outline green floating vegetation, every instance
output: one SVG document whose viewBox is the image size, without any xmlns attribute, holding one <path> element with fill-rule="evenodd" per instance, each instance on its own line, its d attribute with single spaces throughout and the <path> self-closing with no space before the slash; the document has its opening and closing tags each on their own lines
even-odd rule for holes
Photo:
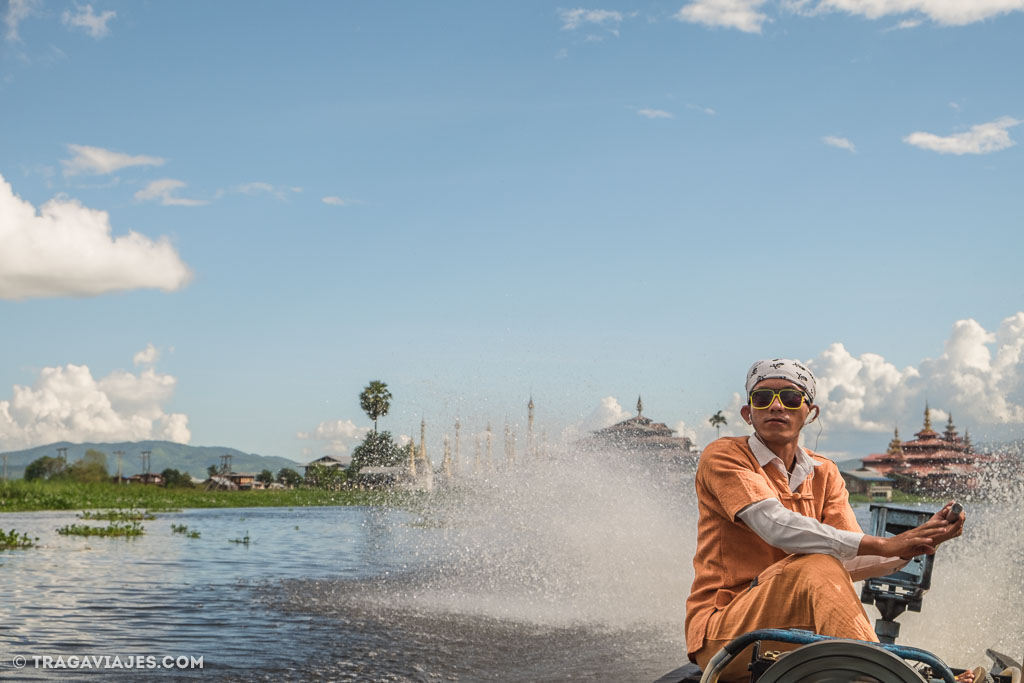
<svg viewBox="0 0 1024 683">
<path fill-rule="evenodd" d="M 229 539 L 229 542 L 234 543 L 243 544 L 247 546 L 250 544 L 250 538 L 248 530 L 245 536 L 239 539 Z"/>
<path fill-rule="evenodd" d="M 155 515 L 144 510 L 129 509 L 125 510 L 90 511 L 83 511 L 78 517 L 81 519 L 111 521 L 133 521 L 152 520 L 156 519 Z"/>
<path fill-rule="evenodd" d="M 334 490 L 307 488 L 242 491 L 230 491 L 172 488 L 150 485 L 98 482 L 86 483 L 69 481 L 17 480 L 0 481 L 0 512 L 55 510 L 83 510 L 142 509 L 154 512 L 176 511 L 188 508 L 287 507 L 365 505 L 385 505 L 400 502 L 400 497 L 388 491 Z"/>
<path fill-rule="evenodd" d="M 38 541 L 38 537 L 33 538 L 24 533 L 20 533 L 13 529 L 6 533 L 0 528 L 0 550 L 17 549 L 24 549 L 36 546 Z"/>
<path fill-rule="evenodd" d="M 144 528 L 136 521 L 130 522 L 112 522 L 106 527 L 97 527 L 80 524 L 73 524 L 58 528 L 57 533 L 61 535 L 116 537 L 132 537 L 144 534 Z"/>
<path fill-rule="evenodd" d="M 190 531 L 187 525 L 172 524 L 171 527 L 172 533 L 182 534 L 189 538 L 200 538 L 200 532 L 194 530 Z"/>
</svg>

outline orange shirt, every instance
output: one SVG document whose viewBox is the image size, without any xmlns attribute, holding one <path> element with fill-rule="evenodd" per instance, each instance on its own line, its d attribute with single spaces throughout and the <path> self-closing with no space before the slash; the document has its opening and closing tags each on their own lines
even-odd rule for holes
<svg viewBox="0 0 1024 683">
<path fill-rule="evenodd" d="M 686 640 L 689 653 L 697 652 L 703 645 L 708 620 L 716 609 L 724 608 L 766 568 L 787 556 L 786 552 L 769 545 L 737 518 L 737 514 L 750 504 L 775 497 L 787 508 L 838 529 L 857 532 L 861 531 L 848 500 L 847 490 L 837 467 L 832 461 L 807 450 L 808 456 L 823 464 L 813 468 L 813 475 L 803 482 L 794 493 L 790 491 L 787 475 L 774 465 L 762 469 L 748 445 L 748 437 L 724 437 L 709 444 L 700 457 L 695 480 L 699 512 L 697 546 L 694 558 L 694 579 L 686 610 Z"/>
</svg>

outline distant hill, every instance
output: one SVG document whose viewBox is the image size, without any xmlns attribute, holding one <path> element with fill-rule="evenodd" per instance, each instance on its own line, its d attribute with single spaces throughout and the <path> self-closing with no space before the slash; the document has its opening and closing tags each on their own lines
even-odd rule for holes
<svg viewBox="0 0 1024 683">
<path fill-rule="evenodd" d="M 67 442 L 60 442 L 23 450 L 6 452 L 9 478 L 22 478 L 26 465 L 43 456 L 57 457 L 57 448 L 67 448 L 67 461 L 72 463 L 82 458 L 87 450 L 94 449 L 107 454 L 107 469 L 113 476 L 117 471 L 117 457 L 113 451 L 125 451 L 122 460 L 122 475 L 127 476 L 141 472 L 142 464 L 140 455 L 142 451 L 150 451 L 150 471 L 156 473 L 168 468 L 173 468 L 199 478 L 206 478 L 208 466 L 219 464 L 221 455 L 228 454 L 232 456 L 231 465 L 234 472 L 259 472 L 265 468 L 276 474 L 282 468 L 298 468 L 300 463 L 278 456 L 266 456 L 246 453 L 233 448 L 219 447 L 193 446 L 165 441 L 144 441 L 136 442 L 75 444 Z"/>
</svg>

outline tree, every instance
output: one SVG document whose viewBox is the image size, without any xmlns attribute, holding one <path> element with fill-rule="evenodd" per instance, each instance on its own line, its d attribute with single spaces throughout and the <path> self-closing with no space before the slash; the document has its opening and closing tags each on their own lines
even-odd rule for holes
<svg viewBox="0 0 1024 683">
<path fill-rule="evenodd" d="M 716 435 L 720 437 L 720 426 L 727 424 L 727 420 L 723 414 L 721 410 L 719 410 L 709 419 L 709 423 L 716 428 Z"/>
<path fill-rule="evenodd" d="M 64 461 L 60 459 L 49 456 L 43 456 L 32 462 L 25 468 L 24 479 L 28 481 L 32 480 L 41 479 L 47 480 L 64 473 Z"/>
<path fill-rule="evenodd" d="M 267 469 L 263 469 L 260 473 L 255 476 L 256 480 L 264 484 L 264 485 L 268 485 L 272 483 L 274 479 L 274 475 L 271 471 Z"/>
<path fill-rule="evenodd" d="M 217 465 L 210 465 L 207 469 L 208 477 L 211 478 L 219 474 L 219 469 Z"/>
<path fill-rule="evenodd" d="M 162 471 L 161 476 L 164 482 L 164 486 L 168 487 L 183 488 L 191 488 L 194 486 L 190 476 L 187 472 L 183 473 L 176 469 L 168 468 Z"/>
<path fill-rule="evenodd" d="M 374 432 L 377 432 L 377 422 L 378 418 L 387 414 L 390 408 L 390 403 L 392 396 L 385 383 L 378 380 L 375 380 L 370 382 L 360 395 L 360 404 L 362 409 L 374 423 Z"/>
<path fill-rule="evenodd" d="M 71 465 L 63 476 L 79 482 L 95 482 L 106 481 L 109 477 L 106 462 L 106 453 L 93 449 L 88 449 L 82 458 Z"/>
<path fill-rule="evenodd" d="M 405 461 L 405 454 L 403 449 L 394 442 L 389 431 L 377 432 L 368 432 L 363 442 L 353 450 L 352 462 L 349 469 L 352 474 L 357 473 L 362 467 L 371 466 L 393 466 L 398 465 Z"/>
<path fill-rule="evenodd" d="M 286 486 L 295 486 L 302 482 L 302 477 L 293 468 L 282 468 L 277 475 L 277 481 Z"/>
<path fill-rule="evenodd" d="M 330 467 L 320 464 L 314 464 L 306 467 L 306 472 L 305 483 L 310 486 L 321 488 L 338 489 L 347 477 L 347 473 L 339 467 Z"/>
</svg>

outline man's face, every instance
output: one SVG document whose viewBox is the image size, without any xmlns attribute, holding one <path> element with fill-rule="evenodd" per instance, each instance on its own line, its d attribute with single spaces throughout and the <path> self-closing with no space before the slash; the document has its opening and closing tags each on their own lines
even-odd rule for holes
<svg viewBox="0 0 1024 683">
<path fill-rule="evenodd" d="M 769 407 L 764 409 L 752 409 L 749 403 L 741 409 L 742 416 L 750 420 L 756 432 L 766 442 L 790 442 L 796 440 L 810 412 L 810 407 L 806 400 L 798 409 L 786 409 L 777 396 Z M 764 380 L 755 385 L 754 389 L 770 389 L 776 391 L 783 389 L 794 389 L 802 391 L 798 386 L 785 379 L 777 378 Z"/>
</svg>

